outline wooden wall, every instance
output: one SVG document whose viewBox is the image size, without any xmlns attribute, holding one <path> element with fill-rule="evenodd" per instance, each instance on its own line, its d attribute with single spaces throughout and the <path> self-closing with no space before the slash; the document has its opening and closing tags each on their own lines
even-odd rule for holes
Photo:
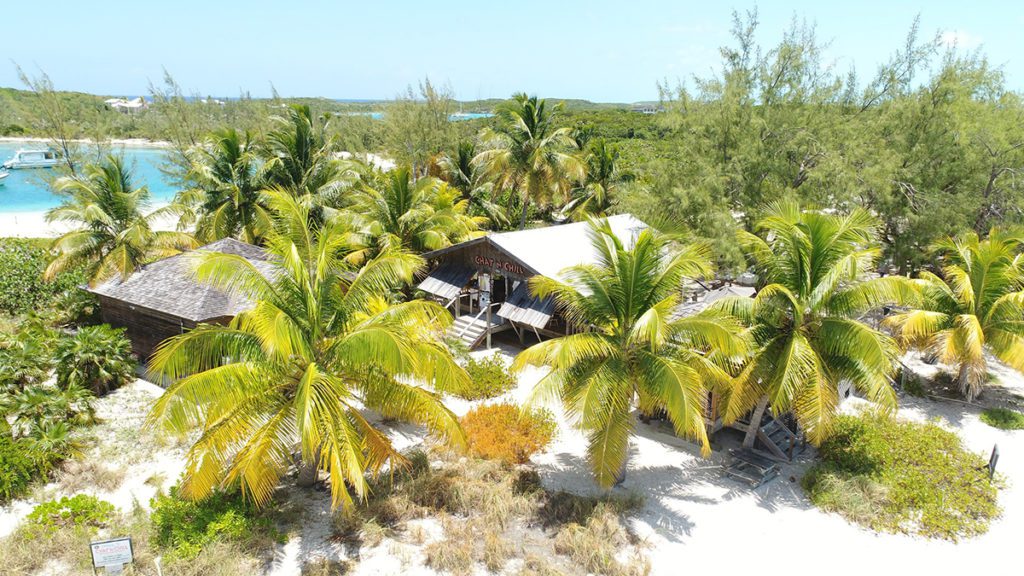
<svg viewBox="0 0 1024 576">
<path fill-rule="evenodd" d="M 133 351 L 141 362 L 146 363 L 157 346 L 166 339 L 184 332 L 195 327 L 196 323 L 144 307 L 136 306 L 125 302 L 99 295 L 100 309 L 102 321 L 114 327 L 125 328 L 127 337 L 131 340 Z M 231 318 L 218 318 L 205 321 L 207 323 L 226 324 Z"/>
</svg>

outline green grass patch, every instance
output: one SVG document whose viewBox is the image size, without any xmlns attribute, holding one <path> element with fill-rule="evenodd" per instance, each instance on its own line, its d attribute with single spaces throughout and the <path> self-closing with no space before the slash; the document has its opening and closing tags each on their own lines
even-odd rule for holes
<svg viewBox="0 0 1024 576">
<path fill-rule="evenodd" d="M 852 521 L 878 531 L 905 533 L 952 540 L 984 533 L 992 519 L 998 516 L 997 487 L 990 482 L 983 457 L 965 449 L 959 437 L 933 423 L 917 423 L 898 420 L 881 414 L 866 412 L 857 416 L 840 416 L 835 423 L 834 433 L 820 448 L 821 461 L 805 474 L 803 485 L 811 500 L 822 509 L 838 513 Z"/>
<path fill-rule="evenodd" d="M 980 417 L 981 421 L 993 427 L 1004 430 L 1017 430 L 1024 429 L 1024 414 L 1017 411 L 1004 408 L 988 408 L 982 412 Z"/>
</svg>

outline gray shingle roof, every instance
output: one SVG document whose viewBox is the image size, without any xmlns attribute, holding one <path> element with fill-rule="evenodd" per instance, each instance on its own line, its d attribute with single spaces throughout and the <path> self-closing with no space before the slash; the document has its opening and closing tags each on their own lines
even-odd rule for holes
<svg viewBox="0 0 1024 576">
<path fill-rule="evenodd" d="M 230 295 L 196 279 L 194 271 L 194 254 L 201 251 L 240 255 L 249 261 L 265 276 L 270 277 L 275 267 L 264 250 L 256 246 L 228 238 L 220 240 L 199 248 L 195 251 L 176 255 L 146 265 L 123 281 L 119 277 L 91 289 L 93 293 L 195 322 L 233 316 L 252 307 L 252 303 L 247 299 Z"/>
</svg>

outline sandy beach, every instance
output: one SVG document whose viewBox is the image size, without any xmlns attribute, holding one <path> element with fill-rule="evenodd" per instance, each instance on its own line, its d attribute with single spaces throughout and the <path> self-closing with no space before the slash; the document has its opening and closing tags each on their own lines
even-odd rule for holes
<svg viewBox="0 0 1024 576">
<path fill-rule="evenodd" d="M 0 237 L 37 238 L 55 238 L 69 231 L 72 227 L 64 223 L 48 223 L 45 218 L 46 211 L 31 211 L 29 212 L 0 212 Z M 167 216 L 156 219 L 154 227 L 157 230 L 175 230 L 177 222 L 173 217 Z M 159 204 L 152 207 L 150 212 L 158 209 L 166 204 Z"/>
<path fill-rule="evenodd" d="M 91 139 L 72 139 L 68 141 L 78 144 L 89 144 L 94 145 L 98 143 L 103 145 L 132 147 L 155 148 L 169 148 L 173 145 L 167 141 L 157 141 L 140 138 L 133 138 L 129 139 L 111 139 L 98 142 Z M 12 142 L 17 143 L 22 142 L 30 144 L 47 144 L 52 142 L 52 139 L 35 137 L 6 137 L 0 137 L 0 142 Z"/>
</svg>

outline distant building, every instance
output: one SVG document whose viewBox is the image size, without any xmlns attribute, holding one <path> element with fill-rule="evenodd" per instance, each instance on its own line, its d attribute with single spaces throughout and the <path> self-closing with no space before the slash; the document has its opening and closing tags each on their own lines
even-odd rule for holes
<svg viewBox="0 0 1024 576">
<path fill-rule="evenodd" d="M 123 113 L 133 113 L 140 110 L 148 109 L 149 105 L 144 98 L 140 96 L 134 99 L 116 98 L 107 99 L 103 102 L 110 108 Z"/>
<path fill-rule="evenodd" d="M 88 290 L 98 298 L 103 322 L 125 329 L 134 351 L 141 360 L 145 361 L 163 340 L 196 327 L 200 323 L 227 324 L 236 314 L 252 308 L 253 303 L 226 293 L 195 278 L 193 252 L 186 252 L 147 264 L 124 280 L 116 278 Z M 223 239 L 202 247 L 198 251 L 217 252 L 242 256 L 268 277 L 272 274 L 274 266 L 261 248 L 232 239 Z"/>
<path fill-rule="evenodd" d="M 664 111 L 664 108 L 658 103 L 639 103 L 632 106 L 630 111 L 645 114 L 655 114 Z"/>
</svg>

